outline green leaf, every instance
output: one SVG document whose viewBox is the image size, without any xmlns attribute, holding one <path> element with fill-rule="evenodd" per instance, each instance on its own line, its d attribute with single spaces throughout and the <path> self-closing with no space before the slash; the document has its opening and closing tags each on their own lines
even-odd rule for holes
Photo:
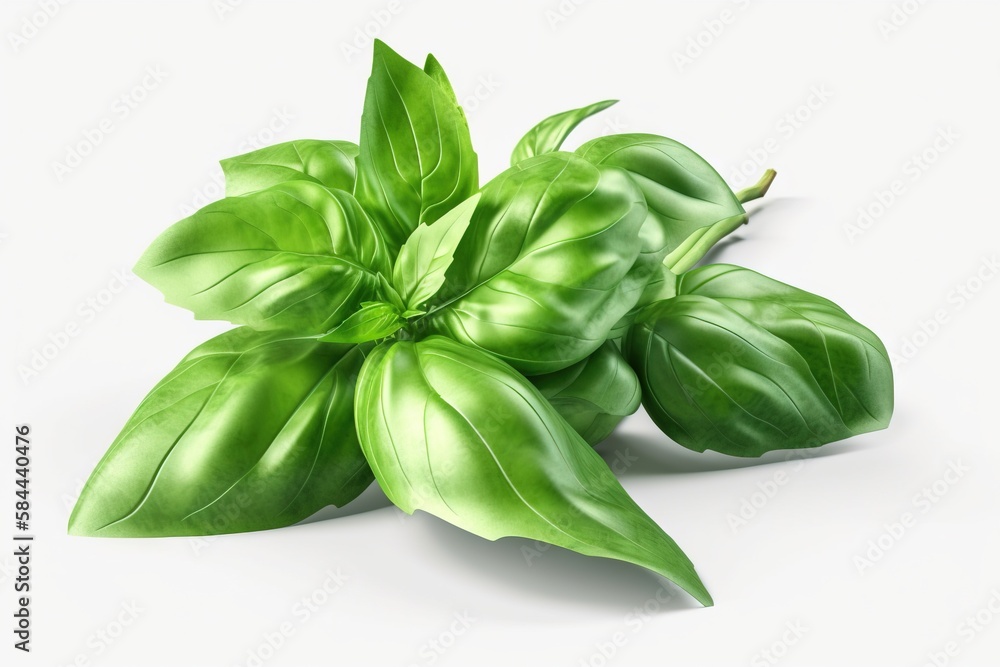
<svg viewBox="0 0 1000 667">
<path fill-rule="evenodd" d="M 609 339 L 616 340 L 625 336 L 634 321 L 637 314 L 644 308 L 652 303 L 674 297 L 677 293 L 677 286 L 678 276 L 664 264 L 658 264 L 655 269 L 655 275 L 646 285 L 639 299 L 633 307 L 615 326 L 608 335 Z"/>
<path fill-rule="evenodd" d="M 582 121 L 616 104 L 618 100 L 607 100 L 577 109 L 564 112 L 546 118 L 527 132 L 518 143 L 512 153 L 511 163 L 512 167 L 531 157 L 559 150 L 567 137 Z"/>
<path fill-rule="evenodd" d="M 355 183 L 355 160 L 359 151 L 358 146 L 348 141 L 296 140 L 270 146 L 238 156 L 222 160 L 220 164 L 225 175 L 227 196 L 236 196 L 263 189 L 279 183 L 295 180 L 304 180 L 314 182 L 329 188 L 353 192 Z"/>
<path fill-rule="evenodd" d="M 689 148 L 668 138 L 645 134 L 622 134 L 598 138 L 583 145 L 576 152 L 592 163 L 619 167 L 629 172 L 642 190 L 648 207 L 648 223 L 643 227 L 644 252 L 661 260 L 698 230 L 724 219 L 742 215 L 744 211 L 736 196 L 715 169 L 711 165 Z"/>
<path fill-rule="evenodd" d="M 678 280 L 678 297 L 655 303 L 641 312 L 626 341 L 626 356 L 641 380 L 645 409 L 661 429 L 680 444 L 697 451 L 710 449 L 737 456 L 758 456 L 770 450 L 813 447 L 888 426 L 893 406 L 893 379 L 886 350 L 878 338 L 832 302 L 732 265 L 712 265 L 687 273 Z"/>
<path fill-rule="evenodd" d="M 152 243 L 135 268 L 135 273 L 162 291 L 169 302 L 193 311 L 198 319 L 220 319 L 261 329 L 289 329 L 303 335 L 326 333 L 377 294 L 377 272 L 389 272 L 390 262 L 384 242 L 370 219 L 350 194 L 302 180 L 284 183 L 240 197 L 230 197 L 210 205 L 172 226 Z"/>
<path fill-rule="evenodd" d="M 436 294 L 445 281 L 446 271 L 452 262 L 455 250 L 467 228 L 481 195 L 477 193 L 447 213 L 432 225 L 420 224 L 403 246 L 395 262 L 392 282 L 408 309 L 418 309 Z"/>
<path fill-rule="evenodd" d="M 69 529 L 72 534 L 117 537 L 205 535 L 268 529 L 292 525 L 328 505 L 344 506 L 370 485 L 373 477 L 358 444 L 354 423 L 353 397 L 356 378 L 364 358 L 359 349 L 239 328 L 213 339 L 195 349 L 145 398 L 88 480 L 70 519 Z"/>
<path fill-rule="evenodd" d="M 459 103 L 450 80 L 441 64 L 433 54 L 428 54 L 425 62 L 424 71 L 429 77 L 435 81 L 444 92 L 449 100 L 458 107 Z"/>
<path fill-rule="evenodd" d="M 509 535 L 540 540 L 585 554 L 632 562 L 668 577 L 705 605 L 713 603 L 689 560 L 667 534 L 633 502 L 599 455 L 565 422 L 525 378 L 496 358 L 439 336 L 420 341 L 384 344 L 370 353 L 359 378 L 357 396 L 357 426 L 363 450 L 384 492 L 399 508 L 408 513 L 421 509 L 491 541 Z"/>
<path fill-rule="evenodd" d="M 363 115 L 357 183 L 355 194 L 366 210 L 378 223 L 391 247 L 397 250 L 420 223 L 432 223 L 478 190 L 478 159 L 473 149 L 465 117 L 454 101 L 454 95 L 441 87 L 438 77 L 433 78 L 418 67 L 406 61 L 380 41 L 375 40 L 373 70 L 369 80 Z"/>
<path fill-rule="evenodd" d="M 496 354 L 526 374 L 554 372 L 586 358 L 604 342 L 612 326 L 633 307 L 648 279 L 647 267 L 638 265 L 640 246 L 639 230 L 647 214 L 642 196 L 630 178 L 620 169 L 597 167 L 569 153 L 552 153 L 522 162 L 486 185 L 466 232 L 456 250 L 443 287 L 433 299 L 424 322 L 429 332 L 445 335 Z"/>
<path fill-rule="evenodd" d="M 386 303 L 374 302 L 364 304 L 361 309 L 349 317 L 331 332 L 319 339 L 324 342 L 357 344 L 388 337 L 403 327 L 405 323 L 399 311 L 395 306 Z"/>
<path fill-rule="evenodd" d="M 563 370 L 530 378 L 532 383 L 567 422 L 591 445 L 596 445 L 608 437 L 624 417 L 633 414 L 639 407 L 642 395 L 637 376 L 612 342 L 606 342 L 588 358 Z"/>
</svg>

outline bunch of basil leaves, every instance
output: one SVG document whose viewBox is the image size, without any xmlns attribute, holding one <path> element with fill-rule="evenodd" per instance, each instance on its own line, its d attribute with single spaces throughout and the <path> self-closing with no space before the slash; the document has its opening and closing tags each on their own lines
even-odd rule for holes
<svg viewBox="0 0 1000 667">
<path fill-rule="evenodd" d="M 71 533 L 101 536 L 180 536 L 262 530 L 294 524 L 328 505 L 344 506 L 376 480 L 390 500 L 408 514 L 419 508 L 487 539 L 522 536 L 592 555 L 625 560 L 662 574 L 708 606 L 711 597 L 679 546 L 630 498 L 593 447 L 641 403 L 664 433 L 685 447 L 753 457 L 775 449 L 811 447 L 887 426 L 893 407 L 892 371 L 880 340 L 832 302 L 733 265 L 694 267 L 713 244 L 748 220 L 742 204 L 767 190 L 773 171 L 754 187 L 735 194 L 704 159 L 674 140 L 646 134 L 607 135 L 568 153 L 559 149 L 577 123 L 612 104 L 605 102 L 545 119 L 516 145 L 509 169 L 482 186 L 464 113 L 440 64 L 431 56 L 421 70 L 378 41 L 364 106 L 359 143 L 300 139 L 222 161 L 228 195 L 167 229 L 141 257 L 135 272 L 197 317 L 241 325 L 193 349 L 144 399 L 88 480 L 70 520 Z"/>
</svg>

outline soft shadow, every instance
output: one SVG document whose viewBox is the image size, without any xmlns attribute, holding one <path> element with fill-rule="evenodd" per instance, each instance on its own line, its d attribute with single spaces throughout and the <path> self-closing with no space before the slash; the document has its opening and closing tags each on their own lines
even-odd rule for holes
<svg viewBox="0 0 1000 667">
<path fill-rule="evenodd" d="M 755 227 L 766 225 L 769 216 L 764 213 L 793 209 L 799 209 L 810 202 L 809 198 L 797 197 L 768 197 L 748 204 L 747 212 L 751 216 L 748 225 Z M 713 246 L 705 255 L 699 264 L 717 263 L 721 261 L 721 257 L 730 247 L 739 243 L 746 238 L 739 232 L 735 232 Z M 739 229 L 744 230 L 746 225 Z"/>
<path fill-rule="evenodd" d="M 669 440 L 666 436 L 626 434 L 614 433 L 596 449 L 620 477 L 652 475 L 702 473 L 756 467 L 793 460 L 809 459 L 840 455 L 857 449 L 857 446 L 845 441 L 829 444 L 813 449 L 786 450 L 769 452 L 758 458 L 745 458 L 729 456 L 711 451 L 700 453 L 688 450 Z"/>
<path fill-rule="evenodd" d="M 508 537 L 492 542 L 419 512 L 424 527 L 430 534 L 428 549 L 434 548 L 440 553 L 434 554 L 449 566 L 465 571 L 458 581 L 488 577 L 506 589 L 526 596 L 606 609 L 617 606 L 627 610 L 642 605 L 648 600 L 657 600 L 659 612 L 670 612 L 702 608 L 697 602 L 681 589 L 661 576 L 633 564 L 612 559 L 587 556 L 554 546 L 522 538 Z M 656 597 L 658 591 L 662 600 Z"/>
<path fill-rule="evenodd" d="M 302 525 L 322 521 L 350 516 L 385 508 L 393 506 L 377 483 L 372 483 L 361 495 L 343 507 L 328 506 L 295 525 Z"/>
</svg>

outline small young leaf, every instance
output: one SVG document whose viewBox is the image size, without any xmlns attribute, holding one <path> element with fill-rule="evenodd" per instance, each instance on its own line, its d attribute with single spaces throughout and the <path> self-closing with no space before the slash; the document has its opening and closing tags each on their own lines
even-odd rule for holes
<svg viewBox="0 0 1000 667">
<path fill-rule="evenodd" d="M 116 537 L 206 535 L 270 529 L 294 524 L 328 505 L 344 506 L 370 485 L 373 477 L 358 444 L 354 423 L 354 385 L 364 357 L 358 347 L 339 346 L 241 327 L 218 336 L 195 349 L 148 394 L 89 478 L 69 521 L 71 534 Z"/>
<path fill-rule="evenodd" d="M 418 342 L 385 343 L 374 350 L 365 362 L 357 384 L 357 426 L 363 450 L 385 494 L 405 513 L 421 509 L 488 540 L 513 535 L 543 541 L 588 555 L 612 558 L 640 565 L 671 579 L 705 606 L 713 603 L 690 561 L 671 538 L 630 498 L 600 456 L 570 427 L 525 378 L 497 358 L 442 337 L 430 337 Z"/>
<path fill-rule="evenodd" d="M 478 190 L 478 160 L 472 146 L 466 119 L 455 103 L 453 95 L 441 87 L 440 82 L 400 56 L 379 40 L 375 40 L 372 70 L 363 111 L 356 195 L 369 214 L 376 220 L 393 250 L 397 250 L 420 223 L 432 223 Z"/>
<path fill-rule="evenodd" d="M 425 63 L 424 70 L 439 86 L 446 94 L 447 98 L 457 106 L 460 105 L 450 80 L 441 64 L 433 54 L 428 54 Z"/>
<path fill-rule="evenodd" d="M 350 194 L 304 180 L 285 182 L 254 193 L 217 201 L 171 227 L 153 242 L 135 268 L 136 274 L 162 291 L 168 301 L 193 311 L 198 319 L 220 319 L 261 329 L 287 329 L 303 335 L 326 333 L 358 308 L 361 302 L 377 297 L 378 272 L 388 272 L 390 265 L 386 247 L 373 223 Z"/>
<path fill-rule="evenodd" d="M 617 346 L 609 341 L 604 344 L 588 358 L 561 371 L 529 378 L 532 383 L 567 422 L 591 445 L 596 445 L 608 437 L 623 418 L 636 412 L 641 402 L 641 389 L 637 376 L 622 356 Z"/>
<path fill-rule="evenodd" d="M 279 183 L 294 180 L 305 180 L 318 183 L 328 188 L 353 192 L 355 183 L 355 160 L 359 152 L 358 145 L 346 141 L 296 140 L 270 146 L 220 161 L 225 176 L 227 196 L 236 196 L 263 189 Z"/>
<path fill-rule="evenodd" d="M 431 225 L 421 224 L 408 239 L 401 249 L 393 270 L 393 284 L 400 295 L 407 309 L 417 309 L 436 294 L 445 280 L 446 271 L 453 261 L 453 254 L 467 228 L 481 195 L 477 193 L 457 206 Z"/>
<path fill-rule="evenodd" d="M 513 151 L 510 165 L 515 166 L 526 159 L 538 155 L 558 151 L 569 134 L 584 120 L 616 104 L 618 100 L 607 100 L 577 109 L 560 113 L 546 118 L 530 130 L 518 143 Z"/>
<path fill-rule="evenodd" d="M 328 334 L 319 339 L 325 342 L 355 344 L 386 338 L 400 329 L 405 323 L 401 315 L 396 307 L 386 303 L 374 302 L 364 304 L 361 309 L 349 317 Z"/>
<path fill-rule="evenodd" d="M 695 451 L 710 449 L 735 456 L 758 456 L 770 450 L 813 447 L 888 426 L 893 406 L 892 370 L 884 347 L 877 337 L 832 302 L 745 269 L 728 265 L 710 265 L 683 275 L 678 282 L 678 296 L 654 304 L 641 311 L 626 340 L 625 353 L 643 386 L 643 403 L 654 422 L 675 441 Z"/>
</svg>

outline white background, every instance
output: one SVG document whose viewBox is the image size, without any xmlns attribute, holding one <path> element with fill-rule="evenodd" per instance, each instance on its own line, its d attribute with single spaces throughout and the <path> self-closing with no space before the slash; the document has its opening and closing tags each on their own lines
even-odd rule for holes
<svg viewBox="0 0 1000 667">
<path fill-rule="evenodd" d="M 13 424 L 33 426 L 34 650 L 28 657 L 10 648 L 13 599 L 10 550 L 1 549 L 3 664 L 60 665 L 247 665 L 255 651 L 270 665 L 901 665 L 941 664 L 996 665 L 999 659 L 1000 587 L 997 307 L 1000 222 L 996 216 L 1000 5 L 994 2 L 901 1 L 892 31 L 893 3 L 843 2 L 434 1 L 329 3 L 201 0 L 194 2 L 70 2 L 45 18 L 41 2 L 3 2 L 0 236 L 4 369 L 1 425 L 8 430 L 0 508 L 13 505 Z M 373 489 L 340 517 L 275 531 L 210 539 L 106 540 L 66 537 L 65 524 L 78 489 L 145 392 L 190 349 L 226 326 L 196 321 L 138 280 L 115 281 L 154 237 L 201 197 L 216 198 L 216 160 L 247 150 L 248 142 L 316 138 L 356 139 L 371 51 L 365 25 L 413 61 L 434 50 L 465 101 L 485 180 L 505 167 L 510 148 L 525 130 L 546 115 L 614 96 L 623 102 L 582 127 L 570 145 L 607 132 L 646 131 L 671 136 L 696 148 L 737 187 L 741 164 L 756 178 L 761 150 L 781 175 L 751 224 L 713 258 L 741 264 L 833 299 L 880 335 L 896 359 L 897 409 L 890 429 L 827 447 L 803 462 L 780 455 L 754 462 L 690 453 L 666 441 L 642 413 L 630 418 L 602 450 L 638 458 L 621 477 L 626 489 L 690 554 L 717 602 L 706 610 L 681 595 L 657 602 L 662 579 L 635 567 L 552 549 L 539 556 L 525 540 L 482 541 L 424 514 L 406 518 Z M 106 118 L 112 130 L 61 180 L 54 168 Z M 78 331 L 29 378 L 21 370 L 70 324 Z M 898 179 L 894 200 L 857 228 L 858 208 L 873 208 Z M 264 642 L 284 625 L 293 631 L 274 652 Z M 330 571 L 346 578 L 334 594 L 323 592 Z M 744 525 L 733 520 L 745 502 L 758 506 Z M 908 512 L 914 519 L 902 534 L 886 529 Z M 307 614 L 295 606 L 310 595 L 323 602 Z M 135 107 L 122 114 L 121 95 L 131 94 Z M 918 497 L 937 482 L 933 504 Z M 0 534 L 13 533 L 6 508 Z"/>
</svg>

